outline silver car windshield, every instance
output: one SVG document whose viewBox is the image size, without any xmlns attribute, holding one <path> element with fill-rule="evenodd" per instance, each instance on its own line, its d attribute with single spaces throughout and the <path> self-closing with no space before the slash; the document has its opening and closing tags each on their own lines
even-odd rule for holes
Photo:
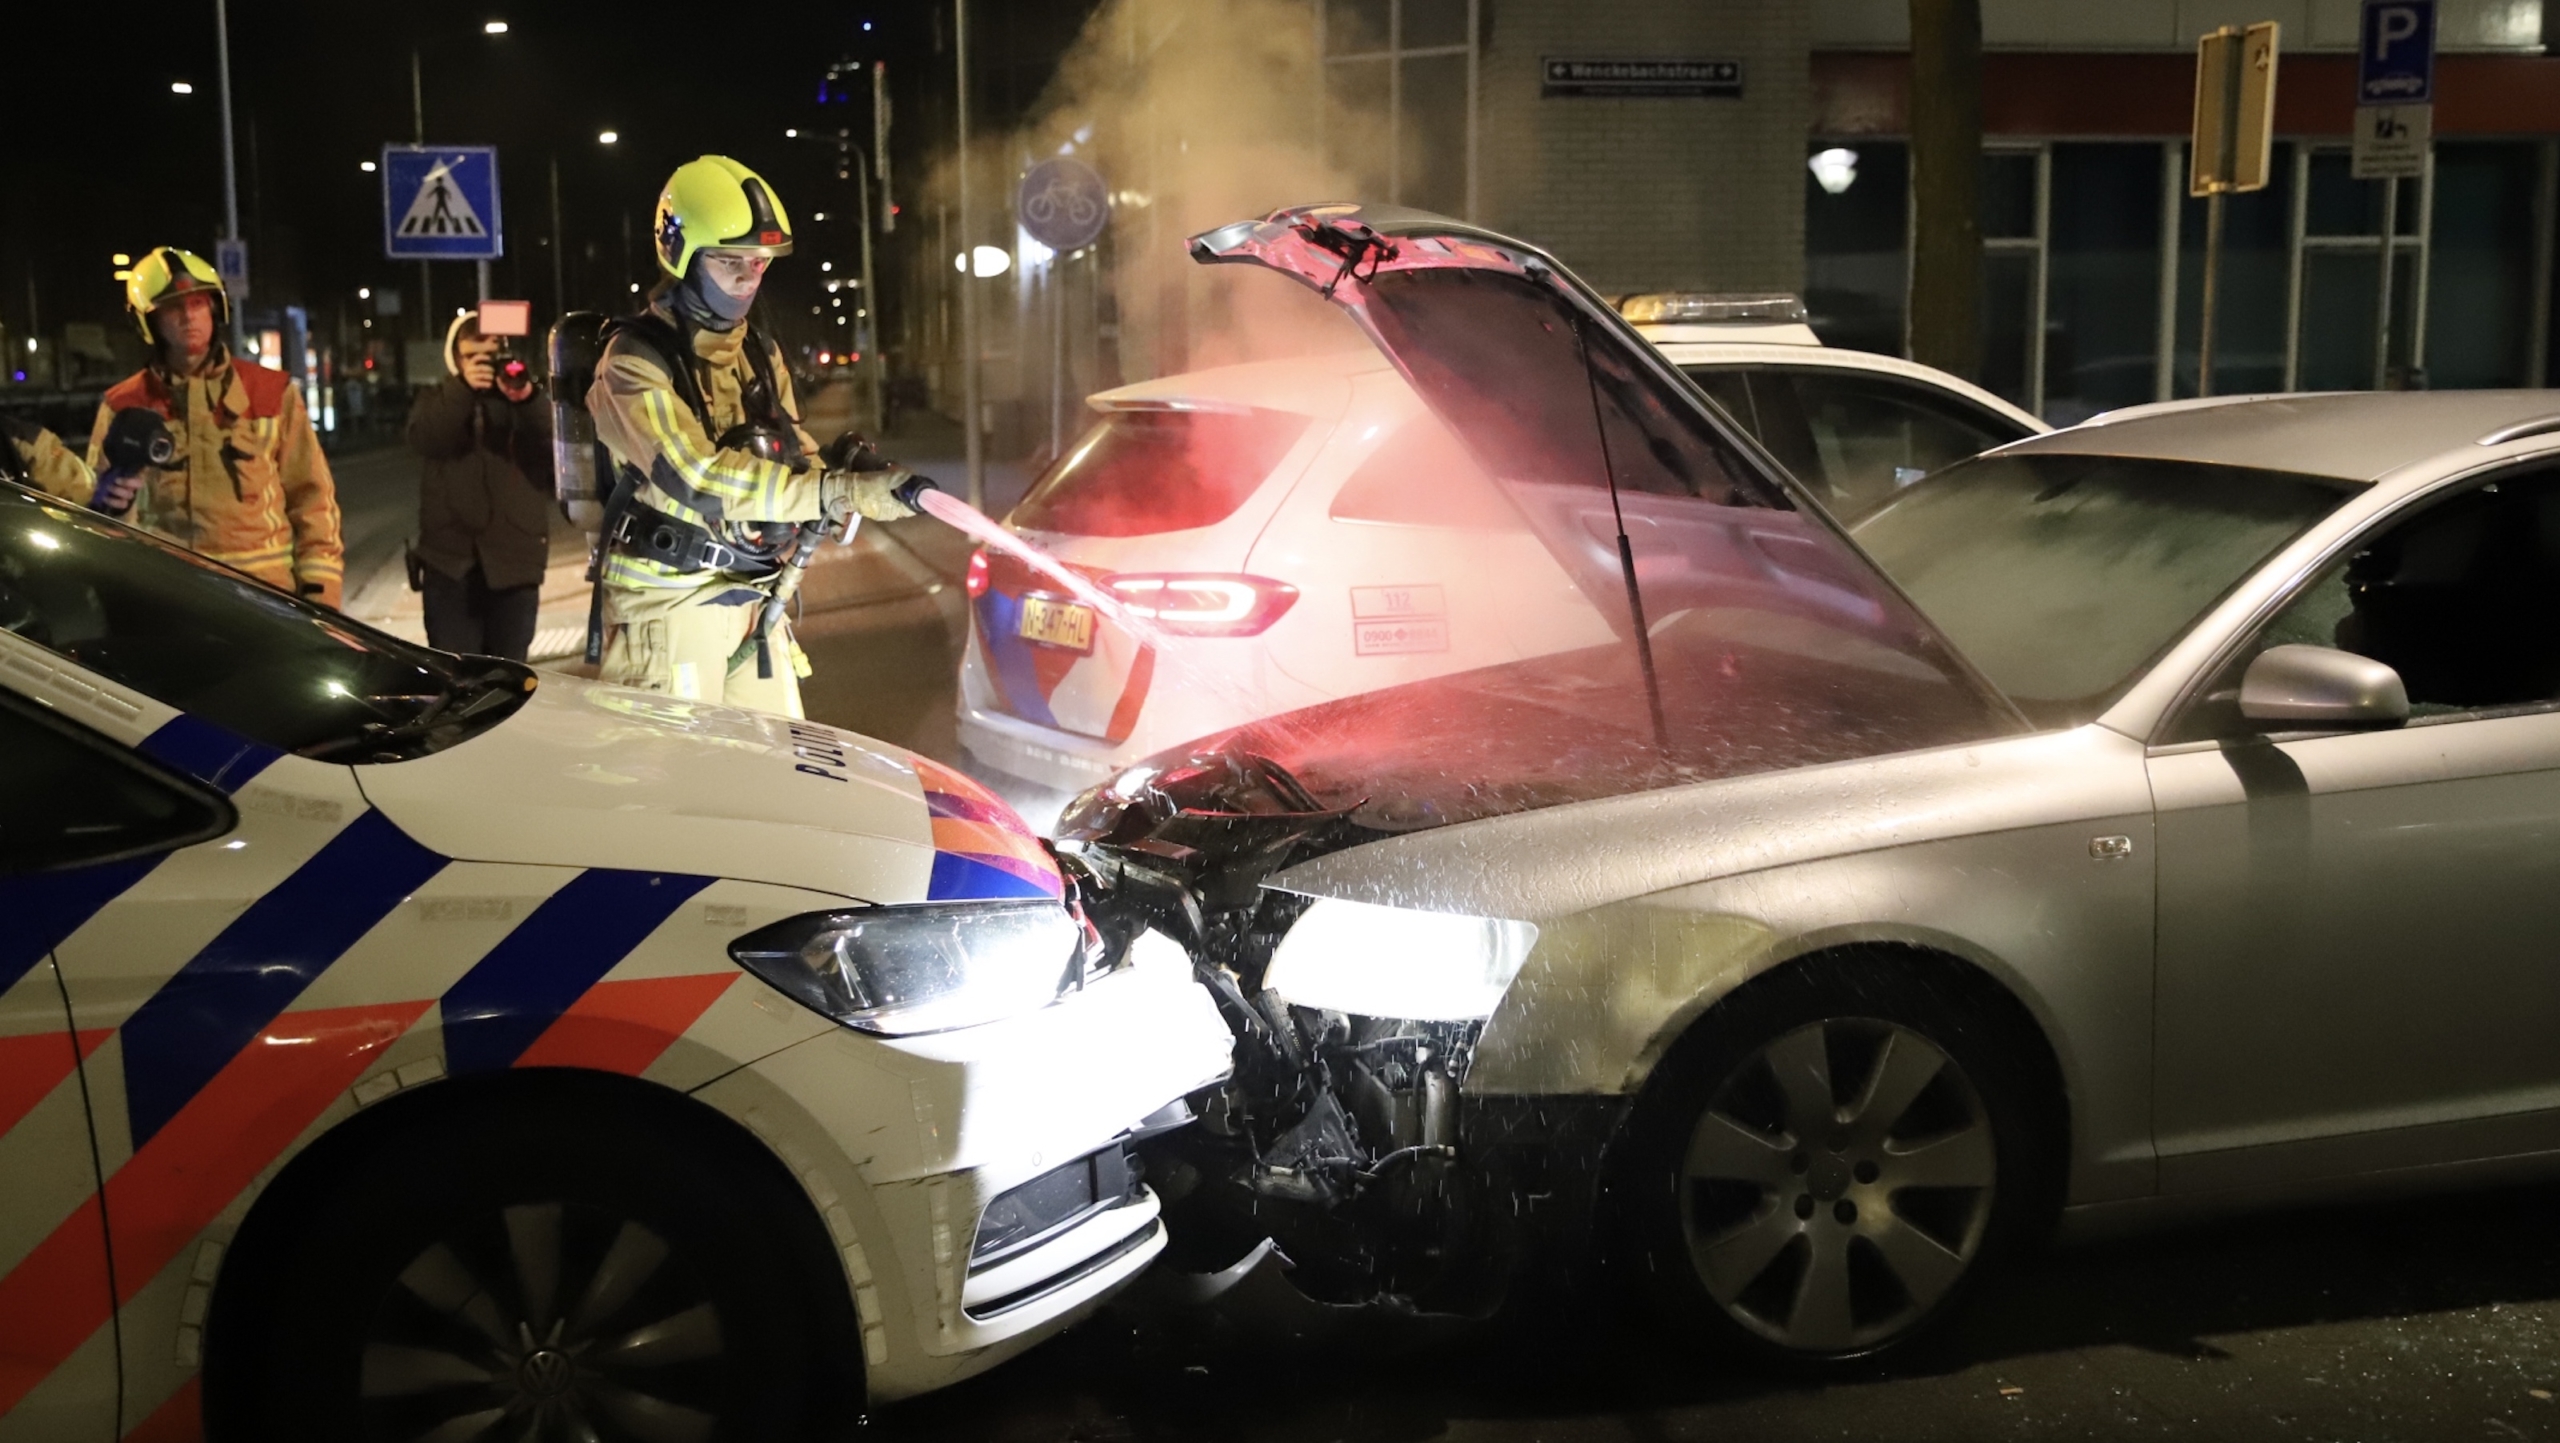
<svg viewBox="0 0 2560 1443">
<path fill-rule="evenodd" d="M 2171 460 L 2064 454 L 1979 457 L 1930 476 L 1856 524 L 1852 534 L 1868 554 L 1987 678 L 2041 726 L 2069 726 L 2095 719 L 2211 607 L 2272 554 L 2342 504 L 2354 490 L 2348 484 L 2299 474 Z"/>
</svg>

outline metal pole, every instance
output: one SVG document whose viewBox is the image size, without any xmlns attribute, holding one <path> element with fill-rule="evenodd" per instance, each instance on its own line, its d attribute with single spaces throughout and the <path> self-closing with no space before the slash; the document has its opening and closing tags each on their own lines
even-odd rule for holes
<svg viewBox="0 0 2560 1443">
<path fill-rule="evenodd" d="M 418 264 L 420 276 L 419 299 L 419 314 L 422 338 L 432 343 L 438 340 L 432 304 L 430 263 L 422 259 Z M 412 86 L 414 143 L 422 146 L 424 142 L 422 68 L 419 49 L 412 47 Z M 418 378 L 410 378 L 414 385 Z"/>
<path fill-rule="evenodd" d="M 551 241 L 555 320 L 568 310 L 565 294 L 564 269 L 565 240 L 563 234 L 559 174 L 556 151 L 551 154 L 549 167 L 551 214 Z"/>
<path fill-rule="evenodd" d="M 879 353 L 877 328 L 879 317 L 874 285 L 874 253 L 869 170 L 867 166 L 857 166 L 862 207 L 861 222 L 860 292 L 855 329 L 861 359 L 859 363 L 870 425 L 876 435 L 883 425 L 883 374 L 886 358 Z"/>
<path fill-rule="evenodd" d="M 225 218 L 225 239 L 236 241 L 241 239 L 234 146 L 231 79 L 228 51 L 227 0 L 216 0 L 218 87 L 221 116 Z M 238 307 L 229 307 L 234 335 L 228 342 L 236 351 L 245 332 L 245 319 Z"/>
<path fill-rule="evenodd" d="M 979 336 L 974 282 L 975 240 L 969 129 L 969 58 L 968 0 L 955 0 L 956 97 L 959 174 L 959 203 L 962 370 L 967 496 L 971 507 L 984 510 L 984 462 L 979 367 Z"/>
<path fill-rule="evenodd" d="M 2046 408 L 2046 373 L 2050 231 L 2051 145 L 2040 144 L 2035 153 L 2035 171 L 2033 295 L 2030 313 L 2027 390 L 2030 411 L 2042 418 Z"/>
<path fill-rule="evenodd" d="M 885 61 L 875 61 L 872 66 L 873 98 L 873 167 L 878 179 L 879 230 L 884 234 L 895 233 L 896 216 L 889 148 L 889 134 L 892 116 L 887 86 Z"/>
<path fill-rule="evenodd" d="M 2180 141 L 2164 142 L 2158 243 L 2160 254 L 2156 283 L 2154 401 L 2167 401 L 2174 396 L 2174 368 L 2181 255 L 2181 209 L 2185 195 L 2185 162 Z"/>
<path fill-rule="evenodd" d="M 2281 390 L 2289 393 L 2300 389 L 2301 345 L 2306 275 L 2305 248 L 2311 152 L 2308 144 L 2294 143 L 2292 149 L 2288 242 L 2286 330 L 2283 354 Z"/>
<path fill-rule="evenodd" d="M 2394 238 L 2399 188 L 2398 178 L 2386 178 L 2383 185 L 2381 226 L 2378 249 L 2377 309 L 2375 323 L 2375 344 L 2372 386 L 2377 391 L 2387 386 L 2392 323 Z"/>
<path fill-rule="evenodd" d="M 2197 395 L 2202 398 L 2214 394 L 2214 351 L 2218 273 L 2224 226 L 2225 194 L 2217 189 L 2207 197 L 2207 229 L 2202 281 Z"/>
<path fill-rule="evenodd" d="M 1053 254 L 1046 279 L 1050 293 L 1051 373 L 1048 455 L 1054 460 L 1062 450 L 1063 411 L 1065 406 L 1066 326 L 1064 299 L 1066 256 Z"/>
<path fill-rule="evenodd" d="M 2432 233 L 2435 187 L 2435 164 L 2431 142 L 2424 158 L 2418 194 L 2418 221 L 2414 241 L 2412 285 L 2410 289 L 2411 321 L 2403 351 L 2409 386 L 2424 386 L 2427 361 L 2428 311 L 2433 266 Z"/>
<path fill-rule="evenodd" d="M 217 20 L 218 87 L 221 112 L 225 216 L 226 224 L 225 239 L 241 239 L 234 150 L 231 80 L 228 55 L 227 0 L 215 0 Z"/>
<path fill-rule="evenodd" d="M 2527 387 L 2551 385 L 2550 363 L 2555 242 L 2560 240 L 2560 141 L 2546 139 L 2539 144 L 2539 171 L 2534 209 L 2533 277 L 2527 367 L 2521 383 Z"/>
<path fill-rule="evenodd" d="M 491 261 L 483 257 L 476 262 L 477 299 L 485 303 L 491 296 Z"/>
</svg>

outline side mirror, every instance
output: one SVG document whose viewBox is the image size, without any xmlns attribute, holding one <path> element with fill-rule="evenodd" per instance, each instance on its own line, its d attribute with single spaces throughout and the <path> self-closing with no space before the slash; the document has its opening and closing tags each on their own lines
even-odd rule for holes
<svg viewBox="0 0 2560 1443">
<path fill-rule="evenodd" d="M 2333 648 L 2302 644 L 2275 646 L 2257 656 L 2244 673 L 2239 702 L 2240 714 L 2251 722 L 2296 725 L 2308 728 L 2394 726 L 2406 721 L 2411 711 L 2405 686 L 2397 671 L 2384 663 Z"/>
</svg>

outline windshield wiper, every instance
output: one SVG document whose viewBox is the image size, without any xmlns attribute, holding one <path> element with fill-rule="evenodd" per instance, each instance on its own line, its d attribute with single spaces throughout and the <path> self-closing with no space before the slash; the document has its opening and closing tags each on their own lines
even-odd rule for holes
<svg viewBox="0 0 2560 1443">
<path fill-rule="evenodd" d="M 509 692 L 499 684 L 512 680 L 516 674 L 506 668 L 495 668 L 475 676 L 451 681 L 414 715 L 397 721 L 368 721 L 353 735 L 330 738 L 299 749 L 298 756 L 322 761 L 348 749 L 367 750 L 428 736 L 438 728 L 463 724 Z M 370 707 L 377 703 L 417 701 L 420 694 L 360 695 L 349 693 L 346 698 Z"/>
<path fill-rule="evenodd" d="M 1668 757 L 1670 748 L 1659 683 L 1631 543 L 1625 524 L 1596 377 L 1580 314 L 1571 317 L 1577 347 L 1585 372 L 1612 510 L 1616 544 L 1627 596 L 1656 746 Z"/>
</svg>

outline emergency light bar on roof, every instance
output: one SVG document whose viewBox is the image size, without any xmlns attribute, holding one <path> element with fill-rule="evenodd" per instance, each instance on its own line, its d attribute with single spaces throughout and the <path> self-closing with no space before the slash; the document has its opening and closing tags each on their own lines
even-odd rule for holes
<svg viewBox="0 0 2560 1443">
<path fill-rule="evenodd" d="M 1731 294 L 1675 292 L 1630 295 L 1617 304 L 1621 315 L 1632 324 L 1713 323 L 1802 324 L 1808 321 L 1807 309 L 1798 297 L 1785 293 Z"/>
</svg>

